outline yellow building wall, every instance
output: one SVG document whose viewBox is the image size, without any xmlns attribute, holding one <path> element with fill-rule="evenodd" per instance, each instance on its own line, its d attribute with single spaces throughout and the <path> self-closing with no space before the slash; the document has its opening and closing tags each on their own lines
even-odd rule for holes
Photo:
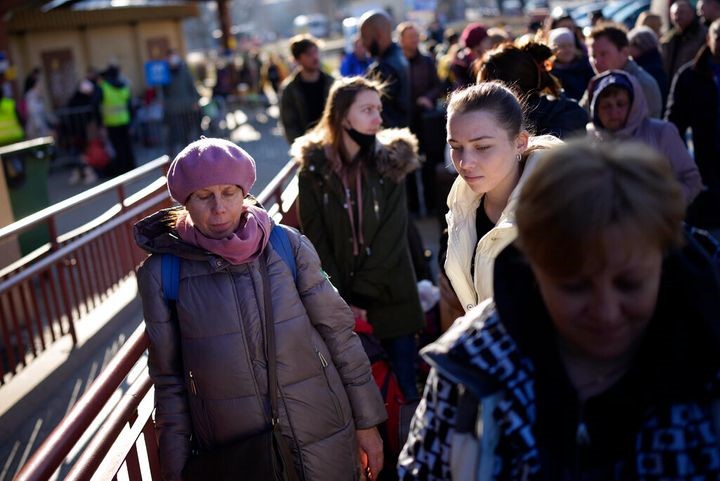
<svg viewBox="0 0 720 481">
<path fill-rule="evenodd" d="M 174 21 L 164 21 L 162 22 L 145 22 L 138 24 L 137 29 L 138 42 L 140 47 L 141 55 L 141 59 L 143 63 L 150 59 L 147 45 L 149 39 L 160 38 L 164 37 L 168 39 L 170 47 L 181 52 L 182 48 L 180 34 L 179 23 Z"/>
<path fill-rule="evenodd" d="M 87 68 L 80 31 L 53 31 L 51 32 L 29 32 L 25 35 L 12 37 L 16 42 L 19 56 L 13 58 L 18 67 L 19 88 L 21 89 L 25 78 L 33 68 L 38 67 L 44 72 L 45 68 L 42 57 L 42 53 L 67 49 L 71 51 L 74 65 L 75 78 L 70 80 L 76 83 L 82 79 Z M 45 92 L 45 100 L 49 99 L 48 93 L 45 88 L 45 82 L 41 82 Z"/>
<path fill-rule="evenodd" d="M 128 25 L 97 28 L 88 28 L 86 33 L 89 43 L 88 51 L 90 64 L 102 71 L 112 62 L 116 63 L 120 66 L 122 74 L 130 81 L 132 94 L 137 96 L 143 87 L 142 72 L 137 56 L 137 51 L 133 27 Z"/>
</svg>

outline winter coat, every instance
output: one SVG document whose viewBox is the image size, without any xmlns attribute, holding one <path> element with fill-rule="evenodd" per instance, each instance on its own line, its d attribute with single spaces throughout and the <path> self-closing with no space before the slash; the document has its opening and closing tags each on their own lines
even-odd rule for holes
<svg viewBox="0 0 720 481">
<path fill-rule="evenodd" d="M 664 35 L 660 41 L 663 55 L 665 71 L 671 80 L 681 67 L 693 59 L 706 42 L 707 29 L 697 17 L 684 31 L 680 31 L 675 28 L 673 28 Z"/>
<path fill-rule="evenodd" d="M 383 109 L 382 114 L 384 128 L 400 128 L 409 127 L 411 111 L 411 84 L 409 63 L 399 46 L 393 42 L 369 67 L 366 77 L 371 78 L 376 78 L 387 84 L 382 100 Z"/>
<path fill-rule="evenodd" d="M 170 68 L 170 81 L 167 85 L 163 86 L 163 92 L 165 100 L 164 105 L 165 114 L 171 115 L 186 114 L 190 112 L 194 109 L 198 109 L 198 105 L 199 95 L 195 86 L 191 72 L 185 64 L 181 64 L 174 68 Z"/>
<path fill-rule="evenodd" d="M 668 92 L 670 87 L 668 77 L 663 65 L 663 59 L 658 48 L 652 48 L 639 56 L 634 58 L 637 64 L 655 79 L 661 92 L 662 103 L 663 109 L 666 104 Z"/>
<path fill-rule="evenodd" d="M 669 160 L 674 176 L 681 184 L 687 204 L 690 204 L 703 188 L 702 180 L 696 164 L 682 140 L 674 124 L 662 120 L 649 118 L 644 96 L 637 79 L 632 76 L 626 75 L 633 87 L 633 99 L 625 126 L 620 130 L 612 132 L 602 128 L 597 111 L 597 100 L 602 90 L 595 90 L 593 84 L 589 89 L 591 96 L 591 114 L 592 122 L 588 124 L 587 128 L 589 136 L 597 141 L 610 141 L 635 140 L 644 143 L 657 151 Z"/>
<path fill-rule="evenodd" d="M 563 143 L 553 136 L 532 137 L 522 173 L 517 186 L 513 189 L 507 204 L 494 228 L 478 240 L 476 233 L 476 215 L 482 196 L 474 192 L 460 175 L 455 179 L 447 199 L 449 211 L 446 215 L 448 238 L 448 244 L 444 270 L 461 304 L 466 312 L 493 295 L 492 277 L 494 261 L 499 252 L 514 240 L 517 235 L 515 216 L 515 209 L 522 186 L 535 167 L 543 149 Z M 470 273 L 470 266 L 474 262 L 473 277 Z"/>
<path fill-rule="evenodd" d="M 27 113 L 24 126 L 26 139 L 31 139 L 51 135 L 52 131 L 49 124 L 50 116 L 46 109 L 45 104 L 39 85 L 37 85 L 26 93 L 24 98 Z"/>
<path fill-rule="evenodd" d="M 706 46 L 700 52 L 695 60 L 685 65 L 678 73 L 673 82 L 666 112 L 666 119 L 676 125 L 683 138 L 688 129 L 692 129 L 695 159 L 704 183 L 712 190 L 717 191 L 720 197 L 720 109 L 710 107 L 720 105 L 720 100 L 710 64 L 711 60 L 711 52 Z M 716 209 L 720 210 L 720 204 Z"/>
<path fill-rule="evenodd" d="M 328 152 L 322 143 L 309 136 L 301 138 L 293 145 L 292 155 L 301 166 L 298 175 L 299 185 L 298 210 L 302 231 L 313 243 L 319 254 L 323 268 L 344 299 L 350 304 L 366 310 L 368 319 L 373 326 L 375 335 L 381 339 L 392 338 L 416 332 L 422 325 L 424 317 L 420 305 L 415 276 L 408 247 L 407 234 L 408 215 L 404 177 L 418 167 L 417 141 L 407 129 L 390 129 L 379 132 L 372 159 L 362 159 L 362 221 L 355 224 L 361 225 L 365 243 L 357 256 L 353 256 L 352 230 L 346 206 L 346 196 L 340 178 L 327 161 Z"/>
<path fill-rule="evenodd" d="M 632 367 L 611 388 L 581 403 L 565 372 L 557 345 L 557 336 L 529 264 L 513 245 L 499 255 L 496 262 L 496 296 L 461 317 L 440 339 L 423 350 L 421 355 L 432 367 L 423 398 L 412 421 L 410 434 L 398 461 L 401 481 L 597 480 L 609 481 L 718 479 L 720 475 L 720 447 L 718 441 L 720 421 L 719 334 L 720 290 L 716 271 L 712 273 L 709 259 L 690 254 L 688 248 L 673 252 L 664 260 L 658 303 Z"/>
<path fill-rule="evenodd" d="M 662 118 L 662 95 L 658 84 L 652 76 L 641 67 L 632 59 L 629 58 L 622 70 L 634 76 L 637 80 L 644 94 L 648 111 L 650 117 L 657 118 Z M 590 109 L 590 93 L 588 88 L 579 104 L 584 107 L 589 113 Z"/>
<path fill-rule="evenodd" d="M 272 292 L 264 292 L 259 259 L 235 266 L 222 258 L 179 240 L 175 225 L 174 208 L 158 212 L 136 224 L 135 235 L 138 245 L 152 254 L 139 269 L 138 282 L 149 341 L 149 372 L 155 386 L 156 424 L 163 478 L 177 480 L 194 444 L 199 450 L 209 450 L 264 430 L 268 424 L 269 402 L 263 334 L 264 296 L 271 295 L 276 345 L 279 413 L 281 430 L 292 448 L 297 470 L 305 480 L 357 479 L 358 462 L 355 429 L 372 428 L 387 418 L 384 405 L 371 373 L 368 359 L 356 335 L 351 311 L 322 273 L 317 255 L 309 241 L 291 228 L 285 228 L 296 260 L 297 283 L 285 262 L 269 243 L 266 249 L 269 280 Z M 180 257 L 180 278 L 176 309 L 178 319 L 174 320 L 163 296 L 161 279 L 161 253 L 170 253 Z"/>
<path fill-rule="evenodd" d="M 554 63 L 550 73 L 559 80 L 567 96 L 571 98 L 579 101 L 587 88 L 590 79 L 594 76 L 594 72 L 586 56 L 581 56 L 567 64 Z"/>
<path fill-rule="evenodd" d="M 558 98 L 544 95 L 538 96 L 532 96 L 527 99 L 527 118 L 536 135 L 551 135 L 563 139 L 575 136 L 584 136 L 586 133 L 585 129 L 588 118 L 587 112 L 575 101 L 562 94 Z"/>
<path fill-rule="evenodd" d="M 286 138 L 290 144 L 297 138 L 303 135 L 312 125 L 320 119 L 310 119 L 310 115 L 304 94 L 299 82 L 301 81 L 299 77 L 300 73 L 298 69 L 284 80 L 281 87 L 280 102 L 280 120 L 283 126 Z M 334 81 L 333 77 L 321 71 L 319 81 L 323 83 L 323 95 L 326 100 L 330 89 Z"/>
</svg>

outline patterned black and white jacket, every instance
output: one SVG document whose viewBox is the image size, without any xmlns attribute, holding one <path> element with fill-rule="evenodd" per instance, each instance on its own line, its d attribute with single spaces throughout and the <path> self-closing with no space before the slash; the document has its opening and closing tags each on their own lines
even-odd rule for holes
<svg viewBox="0 0 720 481">
<path fill-rule="evenodd" d="M 495 301 L 489 300 L 468 312 L 445 334 L 421 353 L 433 368 L 427 382 L 424 395 L 412 421 L 410 435 L 400 457 L 398 467 L 401 480 L 485 480 L 621 481 L 630 480 L 665 481 L 720 479 L 720 283 L 707 258 L 688 247 L 672 253 L 665 259 L 657 308 L 631 369 L 614 385 L 605 392 L 580 403 L 560 361 L 555 334 L 529 266 L 517 249 L 510 245 L 495 261 Z"/>
</svg>

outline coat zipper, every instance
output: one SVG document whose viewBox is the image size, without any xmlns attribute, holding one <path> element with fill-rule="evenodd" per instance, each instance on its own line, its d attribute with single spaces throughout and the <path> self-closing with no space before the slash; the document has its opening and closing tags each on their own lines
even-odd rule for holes
<svg viewBox="0 0 720 481">
<path fill-rule="evenodd" d="M 190 388 L 193 395 L 197 396 L 197 389 L 195 381 L 193 374 L 193 373 L 190 369 L 189 374 Z"/>
<path fill-rule="evenodd" d="M 582 469 L 582 457 L 583 451 L 589 448 L 591 444 L 591 440 L 588 428 L 584 418 L 584 403 L 581 403 L 580 406 L 578 420 L 575 437 L 576 447 L 575 472 L 575 479 L 581 479 Z"/>
<path fill-rule="evenodd" d="M 380 217 L 379 213 L 380 209 L 379 207 L 379 203 L 377 199 L 375 187 L 373 186 L 371 190 L 372 191 L 373 201 L 373 209 L 377 220 L 379 221 Z"/>
</svg>

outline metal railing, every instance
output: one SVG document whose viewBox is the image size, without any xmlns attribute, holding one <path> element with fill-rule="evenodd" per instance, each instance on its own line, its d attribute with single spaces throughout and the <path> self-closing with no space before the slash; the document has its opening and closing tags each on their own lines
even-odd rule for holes
<svg viewBox="0 0 720 481">
<path fill-rule="evenodd" d="M 0 384 L 4 382 L 62 336 L 69 334 L 76 345 L 75 322 L 104 301 L 146 256 L 133 242 L 132 223 L 170 203 L 163 175 L 136 194 L 126 196 L 126 185 L 168 165 L 169 159 L 165 155 L 141 167 L 0 229 L 0 242 L 41 225 L 46 225 L 50 234 L 49 243 L 0 271 Z M 116 195 L 116 204 L 94 220 L 62 235 L 58 233 L 57 217 L 95 202 L 102 196 Z"/>
<path fill-rule="evenodd" d="M 148 346 L 148 339 L 141 324 L 108 366 L 18 473 L 14 481 L 43 481 L 48 479 L 61 465 L 120 385 L 133 369 L 142 369 L 142 373 L 123 396 L 119 403 L 72 467 L 64 480 L 69 481 L 92 480 L 103 481 L 117 480 L 119 471 L 123 470 L 130 481 L 161 480 L 157 444 L 152 416 L 153 410 L 153 388 L 146 368 L 144 354 Z M 294 207 L 297 196 L 296 166 L 291 160 L 260 194 L 257 199 L 271 214 L 275 220 L 293 226 L 298 226 Z"/>
</svg>

